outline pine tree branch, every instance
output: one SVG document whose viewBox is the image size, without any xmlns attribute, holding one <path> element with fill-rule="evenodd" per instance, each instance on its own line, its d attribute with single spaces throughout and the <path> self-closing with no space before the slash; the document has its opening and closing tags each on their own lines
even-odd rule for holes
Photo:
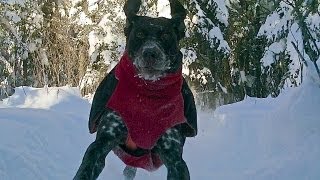
<svg viewBox="0 0 320 180">
<path fill-rule="evenodd" d="M 292 41 L 291 42 L 291 43 L 298 54 L 302 61 L 306 66 L 307 68 L 308 66 L 307 61 L 306 60 L 298 48 L 296 44 Z"/>
<path fill-rule="evenodd" d="M 291 43 L 297 52 L 299 56 L 302 60 L 302 61 L 306 66 L 307 67 L 308 67 L 306 59 L 304 58 L 297 46 L 294 42 L 291 42 Z M 317 73 L 320 79 L 320 71 L 318 66 L 316 62 L 317 61 L 312 61 L 316 69 Z"/>
<path fill-rule="evenodd" d="M 289 5 L 294 8 L 295 8 L 295 5 L 291 2 L 287 0 L 282 2 L 287 3 L 285 4 Z"/>
<path fill-rule="evenodd" d="M 303 14 L 299 9 L 299 6 L 295 6 L 291 3 L 287 2 L 294 8 L 294 10 L 300 18 L 298 19 L 299 25 L 300 25 L 302 29 L 303 41 L 310 49 L 312 49 L 309 41 L 310 39 L 317 51 L 317 54 L 313 53 L 313 51 L 312 51 L 308 53 L 312 53 L 310 55 L 308 54 L 316 69 L 317 73 L 320 79 L 320 71 L 318 66 L 316 62 L 318 59 L 320 54 L 320 52 L 319 48 L 309 29 L 305 22 L 305 20 L 309 15 L 312 11 L 311 9 L 308 9 L 304 15 Z M 299 56 L 303 61 L 305 64 L 307 66 L 305 58 L 304 58 L 296 45 L 292 42 L 291 42 L 299 55 Z M 316 57 L 317 55 L 318 57 Z M 310 57 L 311 56 L 313 57 Z"/>
<path fill-rule="evenodd" d="M 13 68 L 7 60 L 1 55 L 0 56 L 0 61 L 2 61 L 5 65 L 7 69 L 9 72 L 10 73 L 12 73 L 14 71 Z"/>
<path fill-rule="evenodd" d="M 307 27 L 305 27 L 308 34 L 310 38 L 310 39 L 313 43 L 313 44 L 315 47 L 318 53 L 318 57 L 320 55 L 320 51 L 318 46 L 317 45 L 316 40 L 315 42 L 315 38 L 313 38 L 309 28 Z M 317 58 L 315 58 L 314 61 L 317 61 Z"/>
<path fill-rule="evenodd" d="M 13 34 L 13 35 L 19 43 L 21 42 L 21 38 L 19 38 L 18 34 L 14 27 L 11 26 L 9 21 L 5 18 L 2 16 L 0 16 L 0 24 L 3 24 L 6 29 Z"/>
</svg>

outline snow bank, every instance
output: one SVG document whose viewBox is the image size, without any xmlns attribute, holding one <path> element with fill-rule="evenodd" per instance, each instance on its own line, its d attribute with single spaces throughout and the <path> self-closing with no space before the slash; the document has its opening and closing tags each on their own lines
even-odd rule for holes
<svg viewBox="0 0 320 180">
<path fill-rule="evenodd" d="M 85 113 L 89 113 L 88 106 L 90 106 L 87 100 L 82 99 L 79 89 L 75 88 L 71 88 L 66 86 L 64 87 L 45 88 L 41 88 L 21 87 L 15 88 L 15 94 L 7 99 L 0 103 L 0 108 L 2 107 L 11 108 L 9 107 L 24 108 L 48 109 L 65 113 L 72 113 L 76 114 L 80 112 L 83 113 L 84 109 L 86 109 Z"/>
<path fill-rule="evenodd" d="M 277 99 L 270 98 L 264 99 L 247 98 L 242 102 L 231 105 L 218 108 L 215 114 L 216 126 L 212 135 L 211 143 L 215 146 L 210 151 L 215 160 L 217 167 L 211 167 L 211 171 L 214 175 L 215 179 L 286 179 L 294 180 L 309 179 L 315 180 L 319 178 L 320 174 L 317 168 L 320 166 L 320 146 L 317 142 L 320 137 L 320 125 L 318 108 L 320 104 L 320 88 L 316 86 L 306 83 L 300 87 L 281 94 Z"/>
<path fill-rule="evenodd" d="M 285 179 L 296 180 L 306 179 L 311 180 L 318 180 L 320 176 L 319 168 L 320 164 L 320 123 L 319 118 L 320 92 L 320 80 L 310 72 L 304 77 L 308 77 L 300 87 L 286 90 L 275 99 L 269 97 L 265 99 L 247 98 L 242 102 L 220 107 L 214 112 L 199 112 L 199 135 L 195 138 L 187 139 L 184 151 L 184 157 L 189 167 L 192 179 L 246 180 L 250 179 L 259 180 L 281 180 Z M 87 146 L 93 141 L 95 135 L 89 135 L 87 127 L 87 121 L 90 104 L 85 100 L 81 98 L 77 89 L 65 87 L 61 88 L 37 89 L 36 88 L 17 88 L 15 95 L 0 103 L 0 173 L 1 179 L 7 180 L 18 179 L 32 180 L 37 179 L 50 180 L 63 179 L 72 179 L 80 163 Z M 123 179 L 122 172 L 124 164 L 111 152 L 106 161 L 106 166 L 99 179 Z M 138 169 L 137 179 L 143 180 L 147 179 L 162 180 L 166 178 L 166 170 L 163 166 L 159 171 L 151 173 Z"/>
</svg>

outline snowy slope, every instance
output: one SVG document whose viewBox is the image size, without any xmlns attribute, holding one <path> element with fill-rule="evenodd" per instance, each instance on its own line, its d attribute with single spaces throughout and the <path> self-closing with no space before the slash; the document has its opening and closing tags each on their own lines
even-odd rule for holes
<svg viewBox="0 0 320 180">
<path fill-rule="evenodd" d="M 220 107 L 214 112 L 199 112 L 199 135 L 195 138 L 189 139 L 186 143 L 184 157 L 189 166 L 192 180 L 209 180 L 213 179 L 226 180 L 313 180 L 320 180 L 320 146 L 319 142 L 320 136 L 320 82 L 314 79 L 305 81 L 299 88 L 286 90 L 277 99 L 269 98 L 263 99 L 247 98 L 242 102 Z M 77 89 L 65 87 L 60 88 L 38 89 L 26 88 L 17 88 L 15 95 L 0 103 L 0 179 L 9 180 L 18 180 L 22 179 L 29 180 L 65 180 L 72 179 L 79 165 L 86 148 L 94 140 L 94 135 L 89 134 L 87 128 L 87 121 L 90 105 L 87 100 L 81 98 Z M 99 179 L 123 179 L 121 174 L 124 166 L 111 152 L 107 159 L 107 164 Z M 136 180 L 163 180 L 166 176 L 166 171 L 163 166 L 160 170 L 150 173 L 142 170 L 138 171 Z"/>
</svg>

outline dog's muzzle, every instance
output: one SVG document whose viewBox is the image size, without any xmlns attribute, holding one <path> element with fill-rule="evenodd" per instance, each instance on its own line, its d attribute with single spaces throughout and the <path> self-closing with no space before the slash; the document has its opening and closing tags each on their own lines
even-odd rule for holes
<svg viewBox="0 0 320 180">
<path fill-rule="evenodd" d="M 134 58 L 134 64 L 138 70 L 140 76 L 147 80 L 152 79 L 154 80 L 164 75 L 164 72 L 170 68 L 170 66 L 169 68 L 170 63 L 160 45 L 155 41 L 146 41 L 148 42 L 144 43 Z"/>
<path fill-rule="evenodd" d="M 146 68 L 155 66 L 154 68 L 156 68 L 156 64 L 157 59 L 159 59 L 161 57 L 158 50 L 154 47 L 155 48 L 145 48 L 142 53 L 143 62 L 142 63 L 143 67 Z"/>
</svg>

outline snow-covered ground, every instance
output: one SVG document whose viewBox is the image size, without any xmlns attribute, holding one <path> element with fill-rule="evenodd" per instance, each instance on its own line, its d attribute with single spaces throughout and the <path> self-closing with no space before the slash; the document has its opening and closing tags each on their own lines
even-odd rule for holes
<svg viewBox="0 0 320 180">
<path fill-rule="evenodd" d="M 213 179 L 230 180 L 320 180 L 320 108 L 320 82 L 315 75 L 313 79 L 309 77 L 300 87 L 286 90 L 277 98 L 256 99 L 247 97 L 244 101 L 234 104 L 220 107 L 214 112 L 199 112 L 199 135 L 195 138 L 187 139 L 184 156 L 190 170 L 192 180 L 209 180 Z M 0 103 L 0 179 L 9 180 L 47 180 L 64 180 L 72 179 L 80 163 L 86 148 L 93 140 L 95 136 L 88 133 L 87 122 L 90 105 L 88 101 L 80 97 L 79 91 L 75 88 L 66 87 L 43 89 L 38 89 L 25 87 L 16 89 L 16 94 Z M 122 179 L 122 171 L 125 165 L 111 153 L 107 158 L 105 169 L 99 179 Z M 150 173 L 143 170 L 138 171 L 136 180 L 163 180 L 166 176 L 166 171 L 163 166 L 160 170 Z"/>
</svg>

